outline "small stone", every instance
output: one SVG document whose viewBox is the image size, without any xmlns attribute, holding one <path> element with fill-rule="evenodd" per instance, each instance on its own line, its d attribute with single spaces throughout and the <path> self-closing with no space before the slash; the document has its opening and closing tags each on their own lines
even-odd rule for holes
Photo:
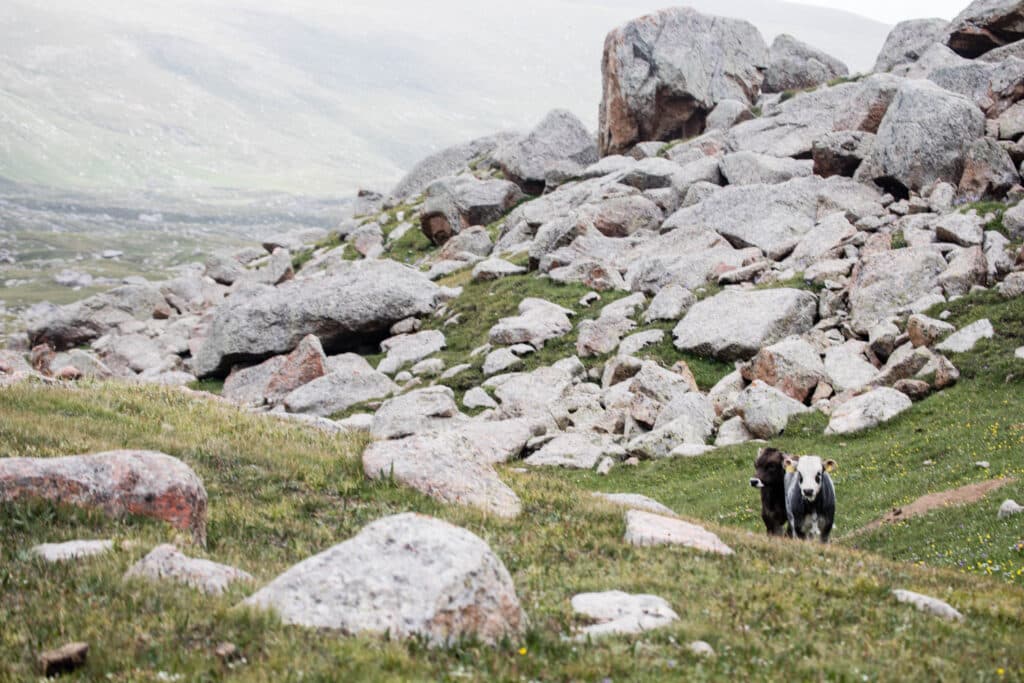
<svg viewBox="0 0 1024 683">
<path fill-rule="evenodd" d="M 223 642 L 216 647 L 215 654 L 222 663 L 226 665 L 230 665 L 244 659 L 240 650 L 234 643 L 228 642 Z"/>
<path fill-rule="evenodd" d="M 1010 516 L 1024 512 L 1024 506 L 1019 505 L 1015 500 L 1006 500 L 1001 505 L 998 512 L 997 518 L 1001 520 Z"/>
<path fill-rule="evenodd" d="M 166 544 L 157 547 L 127 571 L 125 575 L 125 579 L 139 577 L 157 581 L 167 579 L 184 584 L 206 593 L 216 595 L 225 592 L 231 583 L 237 581 L 245 581 L 250 582 L 254 580 L 250 574 L 232 567 L 207 560 L 187 557 L 176 549 L 173 545 Z"/>
<path fill-rule="evenodd" d="M 89 647 L 88 643 L 80 642 L 73 642 L 65 645 L 57 649 L 44 652 L 37 658 L 42 675 L 46 677 L 52 677 L 62 674 L 71 672 L 85 665 Z"/>
<path fill-rule="evenodd" d="M 920 611 L 930 613 L 943 619 L 961 621 L 965 618 L 961 613 L 947 603 L 934 598 L 907 590 L 898 589 L 893 591 L 893 595 L 899 602 L 911 604 Z"/>
<path fill-rule="evenodd" d="M 590 307 L 594 303 L 601 300 L 600 295 L 596 292 L 589 292 L 581 298 L 578 302 L 580 306 L 585 307 Z"/>
<path fill-rule="evenodd" d="M 604 457 L 600 462 L 596 470 L 597 474 L 601 476 L 607 476 L 613 468 L 616 461 L 610 457 Z"/>
<path fill-rule="evenodd" d="M 704 641 L 693 641 L 688 644 L 688 648 L 692 654 L 701 657 L 711 657 L 715 656 L 715 652 L 711 645 Z"/>
<path fill-rule="evenodd" d="M 48 544 L 41 544 L 32 548 L 31 552 L 48 562 L 59 562 L 93 556 L 105 553 L 113 548 L 113 542 L 109 540 L 79 540 L 62 543 Z"/>
<path fill-rule="evenodd" d="M 475 387 L 466 392 L 463 398 L 463 405 L 468 409 L 484 408 L 485 409 L 493 409 L 498 407 L 497 401 L 496 403 L 485 390 L 479 387 Z"/>
<path fill-rule="evenodd" d="M 987 461 L 978 461 L 974 463 L 976 467 L 987 470 L 991 467 L 990 463 Z"/>
<path fill-rule="evenodd" d="M 639 458 L 635 457 L 631 457 L 623 461 L 623 465 L 631 467 L 638 467 L 640 463 Z"/>
<path fill-rule="evenodd" d="M 1015 352 L 1015 358 L 1016 358 L 1020 360 L 1024 360 L 1024 347 L 1019 347 Z"/>
<path fill-rule="evenodd" d="M 668 625 L 680 618 L 665 600 L 653 595 L 631 595 L 618 590 L 600 593 L 585 593 L 574 596 L 571 601 L 574 612 L 596 622 L 580 630 L 579 638 L 624 634 L 636 634 Z"/>
</svg>

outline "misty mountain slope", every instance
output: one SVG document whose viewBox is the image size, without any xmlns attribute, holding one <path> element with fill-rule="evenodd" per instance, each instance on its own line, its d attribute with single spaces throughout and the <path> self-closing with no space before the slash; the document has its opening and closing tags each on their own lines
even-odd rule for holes
<svg viewBox="0 0 1024 683">
<path fill-rule="evenodd" d="M 430 4 L 347 2 L 341 7 L 309 0 L 281 8 L 263 0 L 186 0 L 177 4 L 146 0 L 128 4 L 105 0 L 88 3 L 56 0 L 42 7 L 30 0 L 10 0 L 0 16 L 0 176 L 20 182 L 93 190 L 141 189 L 172 194 L 204 194 L 224 187 L 328 196 L 349 193 L 361 185 L 385 189 L 419 159 L 442 146 L 501 129 L 526 129 L 553 107 L 568 107 L 594 128 L 600 92 L 600 53 L 606 32 L 631 17 L 656 8 L 661 3 L 527 0 L 512 7 L 455 0 Z M 697 0 L 690 3 L 701 10 L 747 18 L 759 25 L 767 40 L 783 29 L 848 61 L 854 70 L 870 65 L 887 32 L 884 25 L 837 11 L 775 2 Z"/>
</svg>

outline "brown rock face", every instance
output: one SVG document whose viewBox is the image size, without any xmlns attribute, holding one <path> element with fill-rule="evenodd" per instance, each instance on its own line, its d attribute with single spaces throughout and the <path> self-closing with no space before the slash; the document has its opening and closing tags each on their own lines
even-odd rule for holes
<svg viewBox="0 0 1024 683">
<path fill-rule="evenodd" d="M 1014 0 L 976 0 L 957 17 L 953 21 L 947 44 L 952 50 L 965 57 L 973 59 L 996 48 L 1024 39 L 1024 6 Z"/>
<path fill-rule="evenodd" d="M 190 532 L 195 542 L 206 545 L 207 494 L 201 481 L 192 469 L 178 459 L 162 453 L 146 451 L 115 451 L 104 453 L 53 458 L 14 458 L 0 459 L 0 503 L 39 499 L 86 508 L 96 508 L 114 517 L 130 514 L 160 519 L 179 529 Z"/>
</svg>

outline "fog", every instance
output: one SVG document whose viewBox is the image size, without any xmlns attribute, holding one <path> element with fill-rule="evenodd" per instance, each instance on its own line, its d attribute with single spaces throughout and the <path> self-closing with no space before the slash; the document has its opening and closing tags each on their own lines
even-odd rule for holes
<svg viewBox="0 0 1024 683">
<path fill-rule="evenodd" d="M 0 177 L 25 182 L 98 188 L 140 188 L 168 192 L 201 192 L 223 187 L 322 195 L 345 194 L 363 186 L 386 189 L 419 158 L 445 145 L 502 129 L 527 129 L 555 106 L 571 109 L 591 128 L 597 127 L 602 42 L 609 29 L 665 3 L 636 0 L 523 0 L 513 3 L 443 0 L 432 3 L 370 0 L 269 2 L 265 0 L 114 1 L 53 0 L 42 6 L 33 0 L 8 0 L 0 18 Z M 853 71 L 869 70 L 889 28 L 885 24 L 834 9 L 759 0 L 691 0 L 700 11 L 745 18 L 759 27 L 768 42 L 785 31 L 844 60 Z"/>
</svg>

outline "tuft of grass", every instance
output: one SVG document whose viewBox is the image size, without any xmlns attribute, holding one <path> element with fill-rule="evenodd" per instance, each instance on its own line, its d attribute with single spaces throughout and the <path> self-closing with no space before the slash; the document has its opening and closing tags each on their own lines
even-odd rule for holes
<svg viewBox="0 0 1024 683">
<path fill-rule="evenodd" d="M 893 232 L 891 238 L 891 249 L 902 249 L 908 246 L 903 230 L 901 229 Z"/>
</svg>

